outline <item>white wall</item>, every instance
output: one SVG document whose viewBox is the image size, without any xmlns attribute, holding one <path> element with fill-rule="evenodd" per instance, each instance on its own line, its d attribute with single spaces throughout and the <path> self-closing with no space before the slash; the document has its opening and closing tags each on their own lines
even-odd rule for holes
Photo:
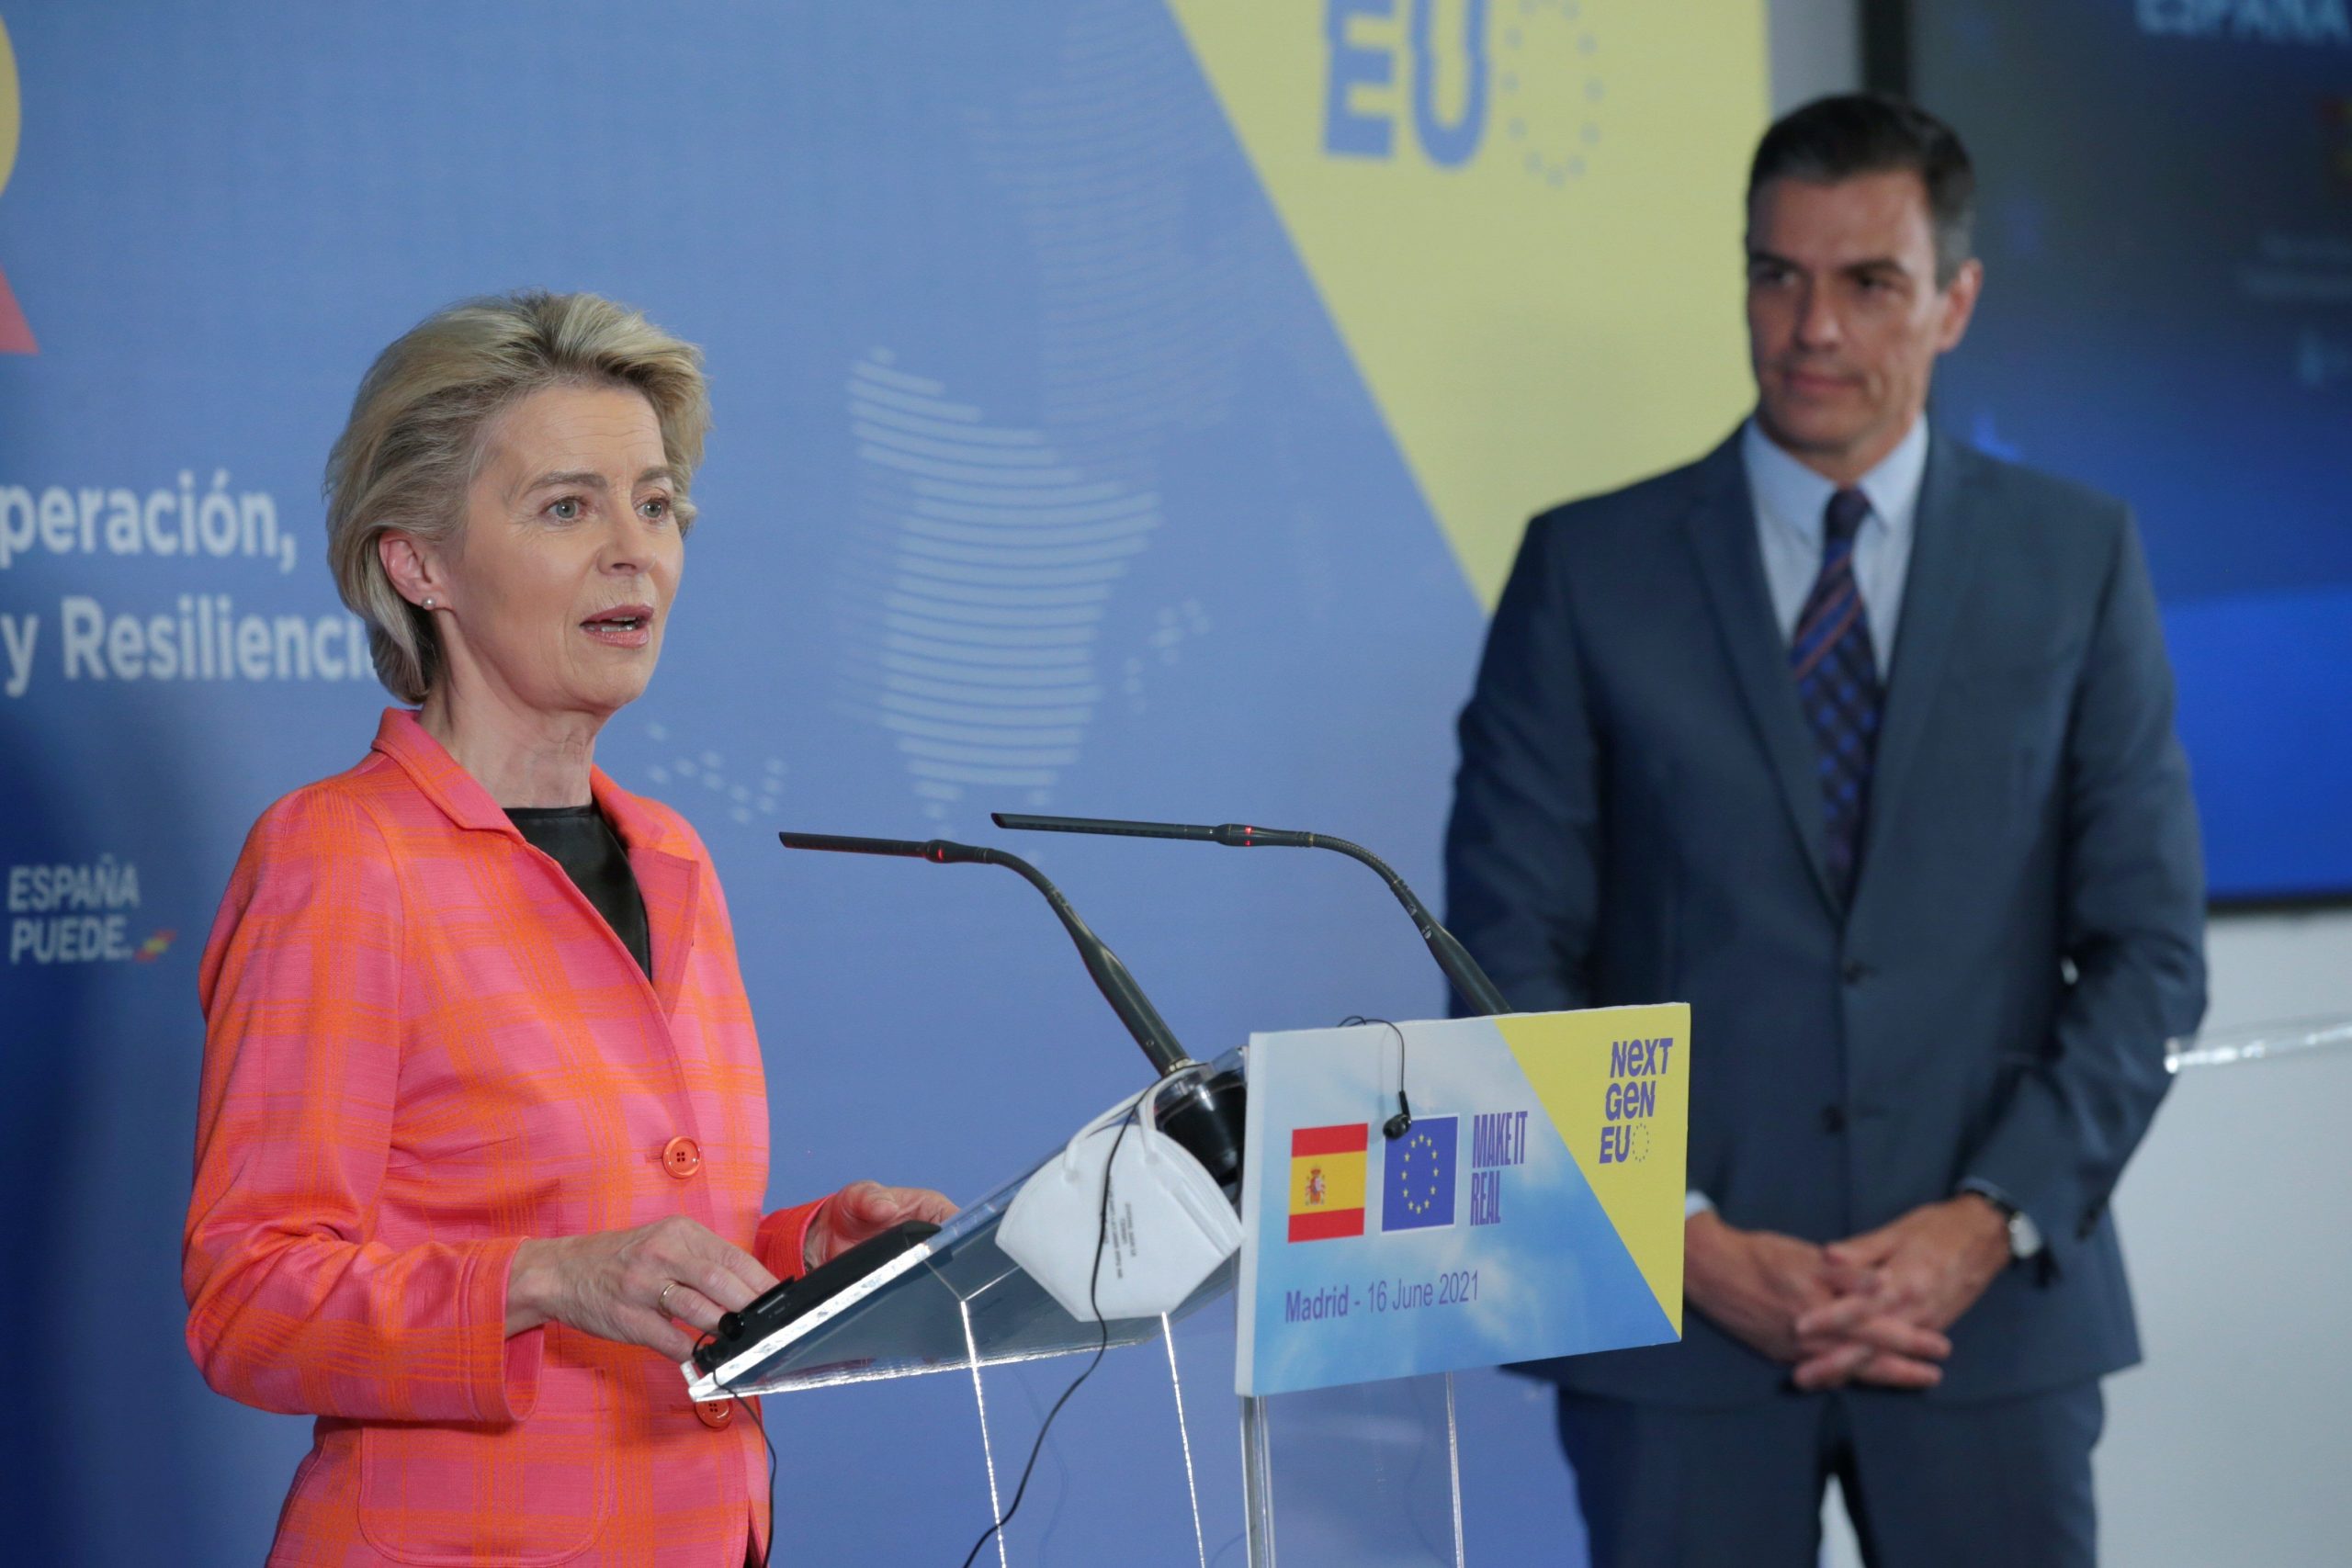
<svg viewBox="0 0 2352 1568">
<path fill-rule="evenodd" d="M 2109 1431 L 2097 1467 L 2107 1560 L 2159 1568 L 2221 1563 L 2297 1564 L 2345 1562 L 2352 1536 L 2352 1489 L 2344 1484 L 2346 1412 L 2352 1407 L 2352 1350 L 2345 1337 L 2346 1302 L 2352 1299 L 2352 1248 L 2342 1217 L 2352 1212 L 2351 1051 L 2188 1072 L 2180 1078 L 2119 1192 L 2117 1203 L 2140 1312 L 2146 1364 L 2109 1382 Z M 2218 919 L 2209 940 L 2213 987 L 2209 1029 L 2352 1010 L 2352 913 Z"/>
<path fill-rule="evenodd" d="M 2347 1411 L 2352 1411 L 2352 1350 L 2343 1328 L 2352 1293 L 2352 1247 L 2342 1217 L 2352 1213 L 2352 1053 L 2190 1071 L 2177 1084 L 2119 1191 L 2116 1206 L 2137 1295 L 2146 1364 L 2109 1382 L 2108 1434 L 2097 1458 L 2104 1560 L 2133 1568 L 2207 1568 L 2216 1563 L 2311 1564 L 2346 1561 L 2352 1540 L 2352 1489 L 2343 1480 Z M 2317 1014 L 2352 1014 L 2352 912 L 2220 919 L 2211 929 L 2211 1029 Z M 1774 112 L 1860 84 L 1860 25 L 1855 0 L 1769 0 Z M 1828 1568 L 1860 1563 L 1849 1529 L 1834 1505 L 1826 1513 Z"/>
<path fill-rule="evenodd" d="M 1857 0 L 1768 0 L 1771 111 L 1776 117 L 1819 96 L 1855 89 L 1862 78 Z"/>
</svg>

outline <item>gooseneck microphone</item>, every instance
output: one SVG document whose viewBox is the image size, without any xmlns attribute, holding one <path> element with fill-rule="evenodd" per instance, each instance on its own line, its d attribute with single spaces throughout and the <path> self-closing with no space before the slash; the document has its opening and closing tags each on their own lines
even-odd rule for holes
<svg viewBox="0 0 2352 1568">
<path fill-rule="evenodd" d="M 1208 841 L 1237 848 L 1274 847 L 1325 849 L 1343 854 L 1374 870 L 1408 913 L 1435 960 L 1464 1001 L 1479 1012 L 1492 1017 L 1511 1011 L 1501 994 L 1465 948 L 1436 920 L 1397 873 L 1363 846 L 1329 835 L 1227 823 L 1216 826 L 995 812 L 991 820 L 1003 829 Z"/>
<path fill-rule="evenodd" d="M 1011 852 L 943 840 L 904 840 L 786 831 L 778 836 L 786 848 L 916 858 L 940 864 L 978 863 L 1005 866 L 1018 873 L 1044 896 L 1067 931 L 1102 996 L 1161 1077 L 1193 1063 L 1120 959 L 1083 921 L 1062 893 L 1030 863 Z"/>
<path fill-rule="evenodd" d="M 981 863 L 1006 866 L 1021 874 L 1046 897 L 1069 935 L 1102 994 L 1163 1078 L 1181 1068 L 1197 1067 L 1121 961 L 1080 919 L 1063 894 L 1027 861 L 1009 852 L 943 840 L 904 840 L 789 832 L 778 834 L 786 848 L 917 858 L 935 863 Z M 692 1352 L 691 1362 L 708 1376 L 744 1350 L 869 1274 L 891 1266 L 940 1227 L 909 1223 L 877 1235 L 797 1280 L 781 1282 L 737 1313 L 723 1314 L 716 1333 Z M 1195 1156 L 1230 1194 L 1238 1194 L 1247 1091 L 1235 1072 L 1188 1084 L 1180 1098 L 1160 1113 L 1162 1129 Z"/>
</svg>

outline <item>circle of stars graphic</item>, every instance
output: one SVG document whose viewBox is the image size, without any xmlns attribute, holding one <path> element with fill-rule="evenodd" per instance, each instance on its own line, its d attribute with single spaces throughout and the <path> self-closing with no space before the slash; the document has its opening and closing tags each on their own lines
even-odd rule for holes
<svg viewBox="0 0 2352 1568">
<path fill-rule="evenodd" d="M 1598 69 L 1599 39 L 1586 24 L 1579 0 L 1516 0 L 1515 12 L 1501 27 L 1497 102 L 1504 130 L 1529 176 L 1554 189 L 1583 178 L 1601 140 L 1600 119 L 1606 89 Z"/>
<path fill-rule="evenodd" d="M 1434 1207 L 1441 1190 L 1442 1172 L 1438 1161 L 1436 1145 L 1425 1133 L 1415 1132 L 1408 1139 L 1402 1158 L 1400 1186 L 1408 1211 L 1417 1217 L 1427 1213 Z M 1416 1155 L 1426 1154 L 1427 1175 L 1417 1185 Z"/>
</svg>

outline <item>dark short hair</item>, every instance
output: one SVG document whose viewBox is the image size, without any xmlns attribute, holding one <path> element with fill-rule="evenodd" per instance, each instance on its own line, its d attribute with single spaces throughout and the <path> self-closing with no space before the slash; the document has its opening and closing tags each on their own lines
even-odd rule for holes
<svg viewBox="0 0 2352 1568">
<path fill-rule="evenodd" d="M 1973 254 L 1976 180 L 1965 147 L 1951 128 L 1907 101 L 1876 93 L 1821 97 L 1789 113 L 1770 127 L 1758 145 L 1751 167 L 1747 193 L 1750 202 L 1767 184 L 1782 177 L 1829 185 L 1869 174 L 1906 171 L 1917 174 L 1925 186 L 1937 256 L 1938 283 L 1944 285 Z"/>
</svg>

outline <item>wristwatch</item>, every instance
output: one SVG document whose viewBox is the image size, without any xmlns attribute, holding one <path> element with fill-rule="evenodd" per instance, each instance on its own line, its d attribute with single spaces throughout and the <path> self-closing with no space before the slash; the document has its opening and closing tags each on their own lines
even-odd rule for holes
<svg viewBox="0 0 2352 1568">
<path fill-rule="evenodd" d="M 1962 1183 L 1962 1190 L 1977 1194 L 1994 1205 L 2004 1215 L 2011 1260 L 2016 1262 L 2030 1259 L 2041 1255 L 2045 1240 L 2031 1217 L 1997 1189 L 1981 1180 Z"/>
</svg>

